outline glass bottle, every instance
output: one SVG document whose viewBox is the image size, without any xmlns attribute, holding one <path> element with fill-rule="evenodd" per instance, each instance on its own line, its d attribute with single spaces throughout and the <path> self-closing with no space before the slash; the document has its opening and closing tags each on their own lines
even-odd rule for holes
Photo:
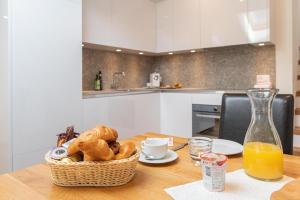
<svg viewBox="0 0 300 200">
<path fill-rule="evenodd" d="M 98 74 L 99 78 L 100 86 L 100 90 L 103 90 L 103 86 L 102 73 L 100 70 Z"/>
<path fill-rule="evenodd" d="M 100 91 L 101 87 L 100 83 L 101 85 L 99 76 L 97 73 L 94 83 L 94 89 L 98 91 L 99 89 Z"/>
<path fill-rule="evenodd" d="M 244 140 L 243 161 L 243 166 L 246 173 L 247 174 L 252 177 L 263 180 L 276 180 L 281 178 L 283 174 L 283 152 L 281 143 L 280 138 L 274 124 L 272 116 L 272 106 L 273 100 L 278 91 L 277 89 L 249 89 L 247 92 L 251 102 L 252 118 Z"/>
</svg>

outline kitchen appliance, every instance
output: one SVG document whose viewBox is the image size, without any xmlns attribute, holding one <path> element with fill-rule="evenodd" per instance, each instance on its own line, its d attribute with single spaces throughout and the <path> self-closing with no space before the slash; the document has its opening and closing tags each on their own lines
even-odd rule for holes
<svg viewBox="0 0 300 200">
<path fill-rule="evenodd" d="M 221 106 L 219 105 L 209 105 L 197 104 L 193 104 L 192 107 L 192 133 L 193 137 L 202 136 L 213 138 L 218 138 L 219 136 L 219 129 L 221 110 Z"/>
<path fill-rule="evenodd" d="M 155 72 L 153 73 L 151 73 L 150 76 L 150 85 L 152 88 L 156 88 L 160 87 L 161 79 L 161 77 L 159 73 Z"/>
</svg>

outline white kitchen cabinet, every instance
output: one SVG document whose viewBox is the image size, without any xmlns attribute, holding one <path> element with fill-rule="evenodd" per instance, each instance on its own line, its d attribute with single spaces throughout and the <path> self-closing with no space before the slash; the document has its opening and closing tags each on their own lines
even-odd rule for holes
<svg viewBox="0 0 300 200">
<path fill-rule="evenodd" d="M 128 138 L 138 134 L 149 132 L 160 132 L 160 96 L 159 92 L 154 94 L 142 94 L 134 95 L 118 96 L 98 98 L 84 99 L 84 129 L 86 130 L 94 127 L 99 124 L 103 124 L 114 128 L 118 130 L 120 139 Z"/>
<path fill-rule="evenodd" d="M 151 52 L 155 51 L 155 38 L 156 40 L 155 31 L 156 26 L 155 21 L 155 14 L 156 5 L 154 2 L 147 0 L 112 0 L 112 26 L 111 35 L 113 39 L 112 42 L 113 46 L 116 46 L 131 49 L 147 51 Z"/>
<path fill-rule="evenodd" d="M 201 33 L 201 25 L 200 18 L 201 20 L 200 12 L 201 14 L 200 5 L 200 0 L 173 0 L 174 4 L 174 9 L 173 14 L 174 12 L 173 28 L 174 26 L 173 33 L 174 38 L 173 47 L 174 51 L 178 51 L 196 49 L 202 48 L 201 47 L 200 37 Z"/>
<path fill-rule="evenodd" d="M 152 52 L 155 52 L 156 32 L 156 21 L 155 23 L 156 15 L 156 3 L 148 0 L 84 0 L 83 3 L 83 42 L 91 43 L 101 45 L 111 46 L 130 49 Z"/>
<path fill-rule="evenodd" d="M 247 0 L 202 0 L 200 5 L 201 9 L 201 44 L 202 48 L 216 47 L 232 45 L 247 44 L 248 42 L 247 17 Z"/>
<path fill-rule="evenodd" d="M 273 11 L 273 8 L 271 0 L 248 0 L 247 25 L 248 23 L 248 33 L 249 43 L 253 43 L 266 42 L 274 41 L 273 19 L 272 15 Z"/>
<path fill-rule="evenodd" d="M 200 41 L 200 0 L 165 0 L 157 2 L 157 53 L 163 52 L 180 51 L 184 50 L 197 49 L 201 48 Z"/>
<path fill-rule="evenodd" d="M 194 104 L 212 105 L 221 105 L 222 103 L 222 97 L 224 93 L 225 92 L 221 92 L 215 93 L 217 92 L 213 92 L 209 93 L 193 94 L 191 94 L 191 103 Z"/>
<path fill-rule="evenodd" d="M 174 28 L 174 1 L 172 0 L 162 0 L 164 1 L 157 2 L 156 13 L 156 32 L 157 36 L 156 45 L 156 51 L 159 52 L 167 52 L 175 50 L 173 46 L 174 38 L 173 32 Z"/>
<path fill-rule="evenodd" d="M 89 43 L 99 44 L 104 45 L 108 45 L 108 46 L 112 44 L 111 29 L 112 31 L 111 16 L 111 0 L 84 0 L 83 3 L 82 8 L 83 22 L 83 41 Z"/>
<path fill-rule="evenodd" d="M 191 137 L 192 135 L 192 113 L 191 94 L 183 93 L 161 93 L 161 133 L 166 134 L 182 137 Z"/>
</svg>

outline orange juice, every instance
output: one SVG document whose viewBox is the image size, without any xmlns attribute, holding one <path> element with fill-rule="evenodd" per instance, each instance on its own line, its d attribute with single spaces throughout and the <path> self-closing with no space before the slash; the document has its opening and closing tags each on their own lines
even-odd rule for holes
<svg viewBox="0 0 300 200">
<path fill-rule="evenodd" d="M 260 142 L 250 142 L 245 144 L 243 154 L 243 165 L 246 173 L 251 176 L 259 179 L 268 180 L 272 180 L 281 178 L 283 174 L 283 153 L 281 149 L 277 146 L 273 144 L 264 143 Z"/>
</svg>

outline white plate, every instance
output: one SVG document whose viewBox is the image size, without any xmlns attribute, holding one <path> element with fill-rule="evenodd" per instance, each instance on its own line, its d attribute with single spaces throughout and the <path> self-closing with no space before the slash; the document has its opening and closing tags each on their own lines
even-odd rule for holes
<svg viewBox="0 0 300 200">
<path fill-rule="evenodd" d="M 171 162 L 177 159 L 178 157 L 177 153 L 171 150 L 167 150 L 169 151 L 167 152 L 166 156 L 161 159 L 155 160 L 149 160 L 145 159 L 145 157 L 141 152 L 139 159 L 140 162 L 152 164 L 161 164 Z"/>
<path fill-rule="evenodd" d="M 243 149 L 243 146 L 240 144 L 236 142 L 228 140 L 220 139 L 213 139 L 212 151 L 213 153 L 217 153 L 227 155 L 233 155 L 237 154 L 242 153 Z"/>
</svg>

